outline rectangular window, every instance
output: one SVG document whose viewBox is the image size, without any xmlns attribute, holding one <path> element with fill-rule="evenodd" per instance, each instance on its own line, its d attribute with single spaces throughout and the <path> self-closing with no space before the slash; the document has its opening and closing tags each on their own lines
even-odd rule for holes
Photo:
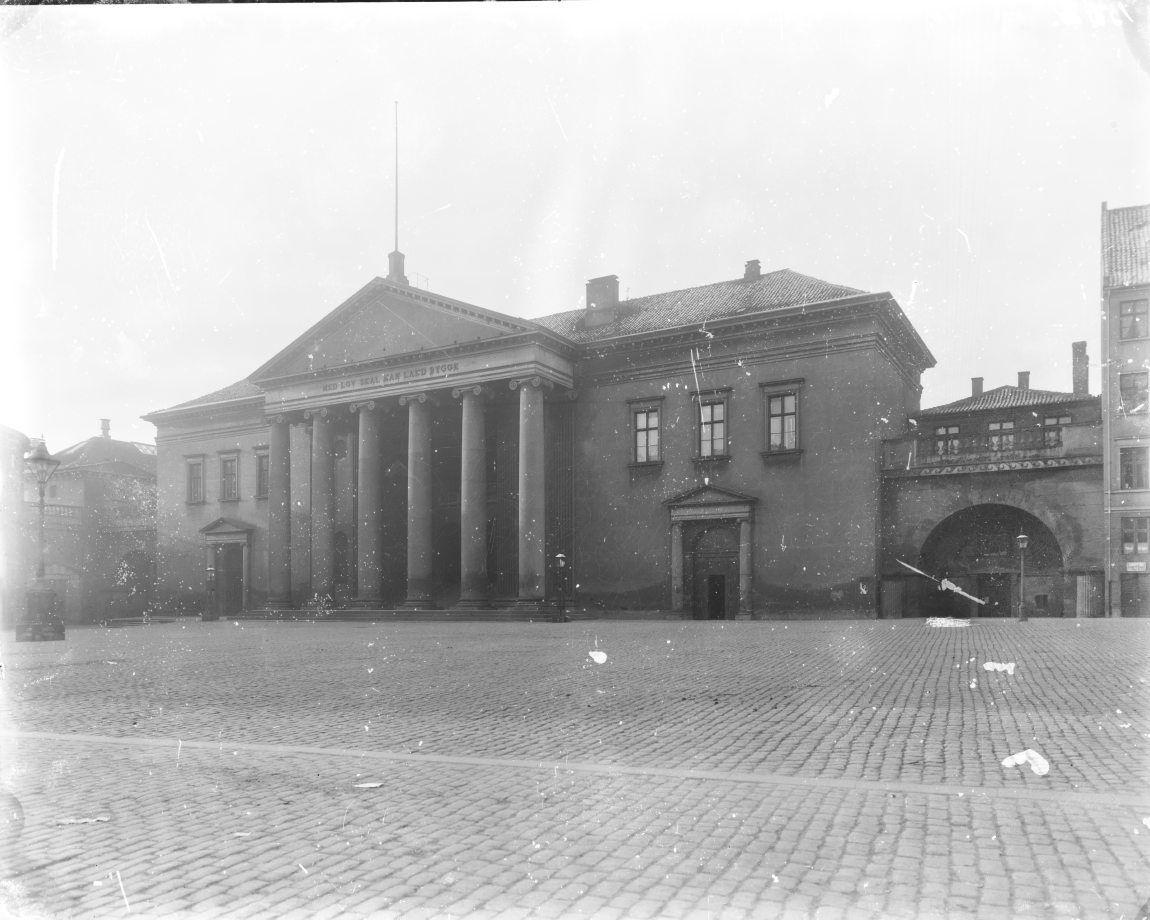
<svg viewBox="0 0 1150 920">
<path fill-rule="evenodd" d="M 700 433 L 699 456 L 703 458 L 727 456 L 727 441 L 726 398 L 710 396 L 700 398 Z"/>
<path fill-rule="evenodd" d="M 186 459 L 186 503 L 202 503 L 204 499 L 204 487 L 203 464 L 202 458 Z"/>
<path fill-rule="evenodd" d="M 951 455 L 959 453 L 959 426 L 955 425 L 936 427 L 934 431 L 935 437 L 935 455 L 940 456 Z"/>
<path fill-rule="evenodd" d="M 988 424 L 989 434 L 989 446 L 992 451 L 1012 450 L 1014 445 L 1014 421 L 1004 421 L 1002 422 L 992 422 Z"/>
<path fill-rule="evenodd" d="M 1150 301 L 1143 299 L 1142 300 L 1121 302 L 1119 311 L 1120 327 L 1119 337 L 1123 340 L 1144 338 L 1148 336 L 1148 305 Z"/>
<path fill-rule="evenodd" d="M 1148 398 L 1148 377 L 1150 377 L 1147 372 L 1119 374 L 1120 388 L 1120 394 L 1122 409 L 1126 414 L 1146 413 Z"/>
<path fill-rule="evenodd" d="M 1126 554 L 1145 554 L 1150 553 L 1150 517 L 1124 517 L 1121 520 L 1122 538 L 1121 553 Z"/>
<path fill-rule="evenodd" d="M 238 491 L 238 457 L 234 455 L 222 455 L 220 459 L 220 501 L 226 501 L 237 500 L 239 496 Z"/>
<path fill-rule="evenodd" d="M 797 397 L 795 393 L 780 393 L 767 396 L 768 438 L 767 450 L 772 452 L 798 450 L 798 420 Z"/>
<path fill-rule="evenodd" d="M 1145 447 L 1120 448 L 1120 489 L 1128 490 L 1148 488 L 1147 464 L 1149 448 Z"/>
<path fill-rule="evenodd" d="M 637 463 L 647 463 L 656 462 L 661 459 L 660 453 L 659 434 L 660 425 L 659 418 L 659 410 L 656 406 L 639 409 L 634 409 L 632 415 L 635 447 L 633 460 Z"/>
<path fill-rule="evenodd" d="M 1056 447 L 1061 445 L 1062 441 L 1062 434 L 1061 430 L 1062 426 L 1071 424 L 1071 416 L 1060 416 L 1052 417 L 1045 417 L 1043 423 L 1043 438 L 1044 446 L 1051 447 Z"/>
<path fill-rule="evenodd" d="M 268 494 L 269 470 L 269 455 L 266 453 L 256 453 L 256 498 L 267 498 Z"/>
</svg>

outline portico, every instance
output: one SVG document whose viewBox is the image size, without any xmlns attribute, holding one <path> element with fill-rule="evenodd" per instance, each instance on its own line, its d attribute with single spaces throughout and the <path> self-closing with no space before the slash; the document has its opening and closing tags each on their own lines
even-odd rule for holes
<svg viewBox="0 0 1150 920">
<path fill-rule="evenodd" d="M 412 290 L 379 279 L 346 304 L 251 377 L 264 391 L 268 426 L 269 607 L 299 606 L 309 598 L 292 597 L 293 566 L 291 514 L 310 514 L 309 542 L 295 567 L 310 561 L 311 595 L 332 597 L 338 505 L 354 508 L 354 520 L 341 530 L 353 536 L 356 607 L 375 608 L 398 599 L 408 609 L 433 609 L 447 596 L 454 607 L 480 608 L 492 603 L 489 564 L 496 521 L 488 509 L 491 473 L 515 478 L 514 595 L 497 599 L 528 607 L 540 604 L 546 593 L 547 470 L 545 461 L 548 405 L 572 391 L 573 373 L 567 345 L 547 332 L 492 314 L 489 332 L 460 345 L 461 333 L 474 332 L 487 311 L 418 293 L 427 304 L 411 305 Z M 388 324 L 403 337 L 415 325 L 426 343 L 439 346 L 400 353 L 371 321 L 382 309 L 401 322 Z M 310 432 L 309 480 L 293 482 L 291 425 Z M 400 586 L 383 565 L 384 531 L 405 536 L 405 559 Z M 336 430 L 348 433 L 350 471 L 337 477 L 333 444 Z M 401 474 L 405 483 L 402 509 L 385 498 Z M 493 432 L 488 416 L 494 411 L 516 423 Z M 488 442 L 514 436 L 514 455 Z M 384 461 L 403 442 L 400 464 Z M 437 326 L 426 322 L 431 311 L 443 314 Z M 352 495 L 336 496 L 338 478 Z M 452 572 L 454 585 L 444 585 L 443 571 Z M 441 559 L 452 542 L 453 560 Z"/>
</svg>

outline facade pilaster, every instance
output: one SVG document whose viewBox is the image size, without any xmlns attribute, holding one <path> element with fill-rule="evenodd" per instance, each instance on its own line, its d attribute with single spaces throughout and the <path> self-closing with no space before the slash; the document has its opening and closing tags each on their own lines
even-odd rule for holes
<svg viewBox="0 0 1150 920">
<path fill-rule="evenodd" d="M 317 595 L 333 596 L 334 530 L 334 476 L 331 426 L 333 421 L 329 409 L 322 409 L 308 413 L 312 426 L 311 507 L 312 521 L 311 557 L 312 565 L 312 592 Z"/>
<path fill-rule="evenodd" d="M 382 496 L 381 463 L 382 451 L 382 423 L 374 401 L 352 406 L 358 419 L 357 532 L 357 606 L 378 607 L 382 602 L 381 558 Z"/>
<path fill-rule="evenodd" d="M 528 605 L 543 602 L 545 595 L 546 559 L 545 538 L 545 500 L 543 388 L 550 383 L 539 376 L 510 382 L 511 389 L 519 389 L 519 405 L 518 560 L 518 603 Z"/>
<path fill-rule="evenodd" d="M 460 570 L 460 597 L 457 605 L 463 607 L 482 607 L 487 605 L 488 582 L 487 571 L 487 511 L 485 392 L 480 385 L 452 391 L 453 397 L 462 399 L 461 414 Z"/>
<path fill-rule="evenodd" d="M 276 416 L 271 421 L 269 439 L 268 494 L 268 593 L 267 602 L 269 606 L 290 606 L 291 600 L 290 456 L 290 425 L 284 416 Z"/>
<path fill-rule="evenodd" d="M 400 403 L 408 407 L 407 545 L 407 585 L 404 606 L 424 609 L 433 608 L 432 549 L 432 519 L 431 514 L 432 492 L 431 469 L 432 458 L 430 412 L 426 394 L 420 393 L 400 397 Z"/>
<path fill-rule="evenodd" d="M 739 521 L 739 603 L 738 618 L 750 618 L 753 614 L 751 597 L 752 579 L 752 554 L 751 550 L 752 542 L 752 533 L 751 520 L 746 518 Z"/>
<path fill-rule="evenodd" d="M 683 523 L 675 521 L 671 525 L 671 607 L 673 612 L 682 612 L 684 608 L 683 579 Z"/>
</svg>

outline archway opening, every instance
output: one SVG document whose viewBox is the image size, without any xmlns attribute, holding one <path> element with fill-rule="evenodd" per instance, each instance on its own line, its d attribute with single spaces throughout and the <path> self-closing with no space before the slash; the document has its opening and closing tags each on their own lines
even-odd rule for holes
<svg viewBox="0 0 1150 920">
<path fill-rule="evenodd" d="M 1010 616 L 1016 613 L 1022 586 L 1020 579 L 1021 556 L 1016 537 L 1022 532 L 1029 537 L 1025 558 L 1025 598 L 1030 614 L 1044 616 L 1061 616 L 1063 605 L 1063 555 L 1057 539 L 1051 530 L 1035 516 L 1019 508 L 1000 504 L 979 504 L 956 512 L 938 524 L 923 543 L 918 566 L 936 577 L 949 579 L 965 591 L 986 601 L 981 607 L 953 593 L 921 586 L 921 616 Z"/>
</svg>

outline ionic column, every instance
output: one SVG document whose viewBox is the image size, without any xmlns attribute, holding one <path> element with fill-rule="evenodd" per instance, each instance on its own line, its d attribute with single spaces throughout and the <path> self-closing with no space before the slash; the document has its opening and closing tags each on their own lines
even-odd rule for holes
<svg viewBox="0 0 1150 920">
<path fill-rule="evenodd" d="M 314 594 L 333 595 L 334 534 L 334 475 L 330 411 L 325 409 L 308 413 L 312 422 L 311 504 L 312 518 L 312 566 L 311 589 Z"/>
<path fill-rule="evenodd" d="M 432 607 L 433 590 L 432 571 L 431 467 L 432 457 L 430 421 L 426 393 L 400 397 L 400 403 L 408 407 L 407 550 L 407 588 L 404 606 L 425 609 Z"/>
<path fill-rule="evenodd" d="M 374 401 L 352 406 L 358 417 L 358 445 L 357 508 L 358 524 L 357 547 L 357 606 L 378 607 L 382 602 L 381 553 L 381 520 L 382 486 L 381 475 L 382 433 L 379 415 L 375 411 Z"/>
<path fill-rule="evenodd" d="M 289 423 L 283 416 L 277 416 L 271 421 L 269 438 L 268 507 L 268 588 L 267 605 L 272 606 L 289 606 L 291 602 L 291 591 L 290 464 Z"/>
<path fill-rule="evenodd" d="M 751 600 L 752 573 L 751 568 L 752 561 L 751 544 L 751 522 L 748 518 L 739 522 L 739 610 L 738 617 L 743 618 L 748 618 L 752 615 Z"/>
<path fill-rule="evenodd" d="M 683 539 L 681 522 L 672 522 L 671 527 L 671 604 L 673 612 L 681 612 L 684 608 L 683 583 Z"/>
<path fill-rule="evenodd" d="M 543 394 L 542 387 L 550 383 L 539 377 L 510 382 L 511 389 L 518 388 L 520 397 L 519 417 L 518 588 L 518 603 L 527 605 L 540 603 L 545 597 L 546 552 L 545 547 L 545 519 Z"/>
<path fill-rule="evenodd" d="M 484 391 L 480 385 L 451 391 L 455 398 L 462 398 L 462 411 L 460 521 L 460 597 L 457 605 L 463 607 L 484 607 L 487 603 L 486 491 L 487 493 Z"/>
</svg>

